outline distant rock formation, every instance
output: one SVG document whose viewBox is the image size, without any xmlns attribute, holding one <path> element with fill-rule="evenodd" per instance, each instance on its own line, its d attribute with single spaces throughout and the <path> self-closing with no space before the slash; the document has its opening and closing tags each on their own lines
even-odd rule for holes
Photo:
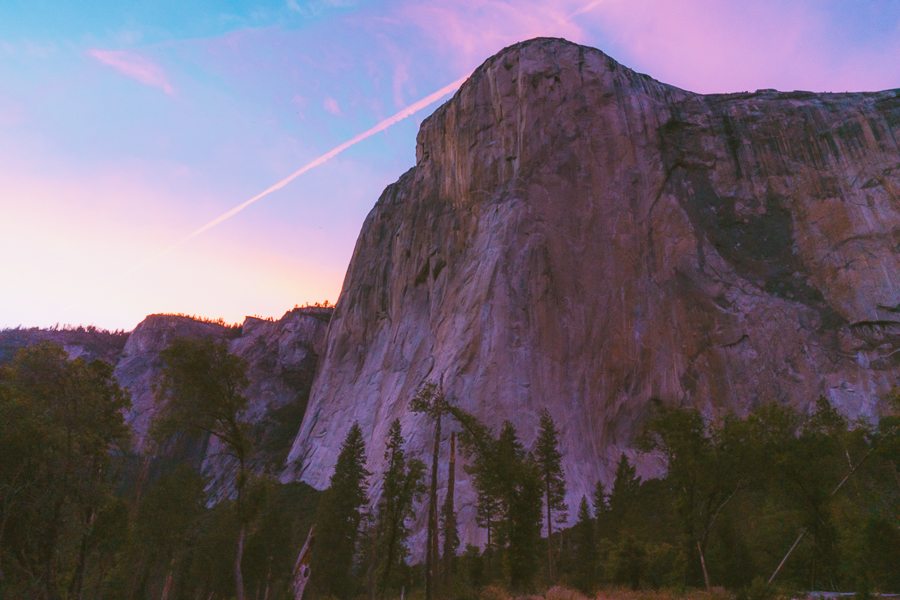
<svg viewBox="0 0 900 600">
<path fill-rule="evenodd" d="M 88 361 L 101 359 L 113 364 L 117 363 L 130 334 L 123 331 L 106 331 L 92 326 L 66 327 L 61 329 L 57 326 L 49 329 L 19 327 L 0 330 L 0 364 L 13 359 L 18 350 L 43 342 L 51 342 L 63 347 L 71 359 L 82 358 Z"/>
<path fill-rule="evenodd" d="M 851 417 L 876 415 L 880 396 L 896 383 L 900 354 L 900 92 L 829 94 L 771 91 L 701 96 L 632 72 L 598 50 L 555 39 L 538 39 L 511 46 L 485 62 L 450 100 L 423 123 L 417 140 L 417 165 L 384 191 L 361 231 L 329 331 L 326 350 L 284 479 L 299 478 L 320 489 L 327 486 L 343 438 L 356 420 L 368 439 L 368 469 L 383 473 L 383 441 L 392 419 L 401 418 L 413 455 L 425 456 L 432 432 L 425 419 L 409 412 L 409 402 L 421 382 L 443 376 L 447 396 L 495 428 L 509 418 L 529 444 L 544 406 L 561 426 L 570 511 L 599 479 L 610 482 L 614 460 L 630 446 L 653 398 L 719 415 L 775 401 L 806 407 L 822 395 Z M 463 474 L 457 482 L 463 542 L 477 542 L 471 484 Z M 659 465 L 638 456 L 639 472 L 658 473 Z"/>
<path fill-rule="evenodd" d="M 147 317 L 131 332 L 109 332 L 90 327 L 59 329 L 9 329 L 0 331 L 0 363 L 11 360 L 19 349 L 45 341 L 61 344 L 72 358 L 103 359 L 115 366 L 114 375 L 121 386 L 129 391 L 133 406 L 125 418 L 133 428 L 136 451 L 149 451 L 147 433 L 156 411 L 153 386 L 163 366 L 159 354 L 177 337 L 200 338 L 207 337 L 228 341 L 229 351 L 247 360 L 250 384 L 244 393 L 250 399 L 244 418 L 252 423 L 262 441 L 256 446 L 253 459 L 256 470 L 280 471 L 303 417 L 319 358 L 324 351 L 327 328 L 333 311 L 331 307 L 308 306 L 295 308 L 276 321 L 247 317 L 242 326 L 231 327 L 180 315 L 155 314 Z M 213 475 L 222 471 L 221 461 L 206 460 L 207 471 Z M 206 452 L 214 456 L 219 450 L 216 440 L 212 440 Z M 202 455 L 205 441 L 202 446 L 191 450 Z"/>
<path fill-rule="evenodd" d="M 229 351 L 245 359 L 248 364 L 249 387 L 243 393 L 250 399 L 244 418 L 258 426 L 264 442 L 257 450 L 262 450 L 264 455 L 255 457 L 264 464 L 256 465 L 273 469 L 282 465 L 305 410 L 319 355 L 323 351 L 326 332 L 332 309 L 317 307 L 294 308 L 276 322 L 247 316 L 240 329 L 231 329 L 222 325 L 174 315 L 150 315 L 136 327 L 129 337 L 114 373 L 120 384 L 130 391 L 133 407 L 127 419 L 134 429 L 136 447 L 140 450 L 146 449 L 148 428 L 156 412 L 153 386 L 163 365 L 159 355 L 176 337 L 228 339 Z M 213 439 L 208 454 L 215 455 L 220 450 Z M 216 465 L 208 464 L 209 469 L 218 470 Z"/>
</svg>

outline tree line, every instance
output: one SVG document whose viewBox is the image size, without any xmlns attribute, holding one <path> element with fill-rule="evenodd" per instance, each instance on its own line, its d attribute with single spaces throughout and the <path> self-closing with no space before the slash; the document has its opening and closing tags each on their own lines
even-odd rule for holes
<svg viewBox="0 0 900 600">
<path fill-rule="evenodd" d="M 21 350 L 0 372 L 0 598 L 236 598 L 289 598 L 294 562 L 312 524 L 318 525 L 306 597 L 379 600 L 407 596 L 427 599 L 476 598 L 489 585 L 520 593 L 561 584 L 589 593 L 612 586 L 648 589 L 728 588 L 755 600 L 783 590 L 855 591 L 864 593 L 900 591 L 900 437 L 900 398 L 894 393 L 886 400 L 890 408 L 876 423 L 846 420 L 823 398 L 808 412 L 778 403 L 762 404 L 748 414 L 711 420 L 696 410 L 655 403 L 636 441 L 637 451 L 665 461 L 665 476 L 642 480 L 629 457 L 621 454 L 610 486 L 597 480 L 592 496 L 581 498 L 570 528 L 559 429 L 545 409 L 528 448 L 509 420 L 494 431 L 444 396 L 442 382 L 424 383 L 409 405 L 433 440 L 429 458 L 410 456 L 399 420 L 368 450 L 359 424 L 352 425 L 343 443 L 328 488 L 321 493 L 301 483 L 279 483 L 275 466 L 260 460 L 261 430 L 245 422 L 246 363 L 227 352 L 226 342 L 181 339 L 162 353 L 151 452 L 135 453 L 124 415 L 131 404 L 104 361 L 69 360 L 61 347 L 46 343 Z M 455 484 L 464 472 L 477 493 L 476 524 L 484 530 L 486 545 L 460 547 Z M 376 495 L 368 486 L 367 451 L 382 453 L 384 468 Z M 411 565 L 411 536 L 416 523 L 425 521 L 424 561 Z M 216 469 L 207 470 L 212 439 L 217 440 Z"/>
<path fill-rule="evenodd" d="M 483 549 L 468 544 L 461 553 L 453 506 L 454 452 L 447 466 L 444 512 L 436 519 L 438 462 L 434 458 L 429 485 L 423 488 L 424 473 L 421 461 L 405 477 L 390 475 L 375 510 L 367 514 L 365 450 L 358 424 L 351 427 L 329 489 L 354 500 L 352 518 L 337 515 L 328 523 L 344 525 L 342 560 L 318 563 L 317 593 L 340 598 L 400 597 L 401 588 L 420 590 L 425 598 L 474 598 L 489 584 L 518 593 L 561 584 L 589 593 L 619 585 L 635 589 L 731 589 L 744 598 L 762 599 L 794 591 L 854 591 L 862 595 L 900 591 L 900 436 L 900 397 L 895 392 L 886 400 L 890 408 L 875 424 L 862 419 L 850 422 L 822 397 L 808 413 L 786 404 L 765 403 L 744 416 L 730 415 L 711 421 L 697 409 L 668 407 L 657 400 L 636 441 L 637 451 L 665 460 L 665 475 L 643 481 L 631 459 L 621 454 L 610 487 L 597 480 L 592 496 L 580 498 L 575 525 L 569 528 L 558 430 L 548 412 L 543 411 L 531 450 L 525 447 L 511 421 L 504 422 L 496 434 L 445 399 L 439 385 L 426 383 L 412 404 L 413 410 L 426 414 L 432 422 L 436 457 L 442 418 L 450 418 L 468 460 L 465 468 L 477 492 L 477 524 L 485 530 L 487 542 Z M 417 492 L 402 499 L 407 521 L 412 519 L 411 503 L 419 499 L 428 532 L 424 564 L 412 569 L 404 560 L 409 554 L 386 549 L 405 542 L 409 531 L 404 527 L 385 539 L 384 508 L 400 498 L 395 481 L 404 481 Z M 399 421 L 392 425 L 390 448 L 403 447 Z M 349 479 L 341 475 L 350 455 L 355 466 Z M 320 510 L 326 512 L 339 505 L 329 501 Z M 366 518 L 376 524 L 367 529 Z"/>
</svg>

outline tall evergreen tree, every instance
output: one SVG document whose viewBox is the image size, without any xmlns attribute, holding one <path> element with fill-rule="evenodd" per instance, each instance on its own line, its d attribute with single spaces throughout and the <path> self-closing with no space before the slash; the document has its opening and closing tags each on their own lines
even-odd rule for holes
<svg viewBox="0 0 900 600">
<path fill-rule="evenodd" d="M 537 548 L 540 537 L 542 485 L 540 467 L 532 455 L 526 452 L 511 422 L 505 421 L 495 444 L 496 492 L 503 516 L 498 538 L 505 547 L 505 555 L 511 586 L 514 590 L 525 590 L 531 583 L 536 570 Z"/>
<path fill-rule="evenodd" d="M 540 415 L 540 427 L 538 437 L 536 441 L 534 454 L 540 470 L 546 514 L 548 561 L 548 573 L 552 580 L 553 574 L 552 543 L 553 512 L 557 514 L 557 520 L 565 522 L 568 508 L 564 501 L 566 489 L 566 484 L 562 467 L 562 454 L 559 449 L 559 432 L 548 410 L 544 408 Z"/>
<path fill-rule="evenodd" d="M 358 422 L 354 422 L 342 445 L 330 483 L 321 500 L 318 519 L 318 539 L 312 562 L 312 576 L 320 592 L 342 598 L 350 597 L 352 589 L 351 571 L 365 506 L 368 502 L 366 478 L 371 474 L 365 469 L 366 456 L 363 435 Z"/>
<path fill-rule="evenodd" d="M 405 545 L 409 535 L 408 520 L 414 516 L 413 505 L 425 491 L 424 482 L 425 464 L 419 459 L 408 459 L 403 448 L 405 441 L 402 435 L 400 420 L 396 419 L 390 426 L 384 455 L 388 468 L 384 475 L 383 491 L 378 503 L 376 550 L 377 564 L 377 590 L 379 597 L 384 597 L 388 590 L 397 588 L 399 575 L 409 553 Z"/>
<path fill-rule="evenodd" d="M 622 452 L 616 471 L 612 491 L 609 497 L 609 510 L 612 523 L 613 534 L 617 535 L 622 529 L 626 527 L 640 488 L 641 479 L 636 474 L 636 469 L 629 461 L 626 455 Z"/>
<path fill-rule="evenodd" d="M 593 496 L 594 518 L 599 519 L 601 516 L 609 511 L 609 495 L 602 481 L 603 480 L 598 480 L 596 484 Z"/>
<path fill-rule="evenodd" d="M 588 500 L 583 496 L 580 503 L 578 513 L 578 520 L 574 528 L 574 540 L 576 545 L 575 556 L 575 586 L 585 594 L 591 594 L 597 582 L 596 578 L 597 564 L 597 549 L 594 525 Z"/>
<path fill-rule="evenodd" d="M 433 419 L 435 426 L 429 496 L 429 506 L 427 524 L 425 588 L 425 600 L 432 600 L 438 596 L 439 582 L 439 509 L 437 499 L 438 475 L 438 465 L 441 435 L 441 427 L 442 417 L 447 411 L 448 406 L 444 396 L 442 382 L 442 378 L 440 384 L 424 383 L 411 403 L 411 407 L 414 412 L 424 413 Z"/>
</svg>

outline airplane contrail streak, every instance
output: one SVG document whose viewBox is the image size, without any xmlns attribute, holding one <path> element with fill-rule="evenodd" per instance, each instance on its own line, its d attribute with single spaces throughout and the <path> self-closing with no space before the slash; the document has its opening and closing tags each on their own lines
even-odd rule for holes
<svg viewBox="0 0 900 600">
<path fill-rule="evenodd" d="M 147 262 L 151 262 L 170 252 L 190 240 L 230 218 L 269 194 L 284 187 L 293 180 L 308 171 L 326 162 L 352 146 L 382 131 L 439 100 L 444 96 L 456 90 L 470 77 L 470 73 L 411 105 L 366 131 L 347 141 L 309 163 L 279 182 L 199 228 L 178 242 L 167 248 Z"/>
</svg>

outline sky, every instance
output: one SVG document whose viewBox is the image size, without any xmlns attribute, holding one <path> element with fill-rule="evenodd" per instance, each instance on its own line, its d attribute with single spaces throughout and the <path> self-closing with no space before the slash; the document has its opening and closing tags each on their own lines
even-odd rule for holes
<svg viewBox="0 0 900 600">
<path fill-rule="evenodd" d="M 299 303 L 336 302 L 362 223 L 385 187 L 415 164 L 415 136 L 421 123 L 471 70 L 507 45 L 538 36 L 560 37 L 601 49 L 626 66 L 678 87 L 706 94 L 757 90 L 870 91 L 900 87 L 900 3 L 895 0 L 739 0 L 460 0 L 357 0 L 154 0 L 4 0 L 0 5 L 0 328 L 76 324 L 130 330 L 149 313 L 182 313 L 240 323 L 246 315 L 278 318 Z M 314 166 L 215 226 L 197 231 L 310 164 Z"/>
</svg>

